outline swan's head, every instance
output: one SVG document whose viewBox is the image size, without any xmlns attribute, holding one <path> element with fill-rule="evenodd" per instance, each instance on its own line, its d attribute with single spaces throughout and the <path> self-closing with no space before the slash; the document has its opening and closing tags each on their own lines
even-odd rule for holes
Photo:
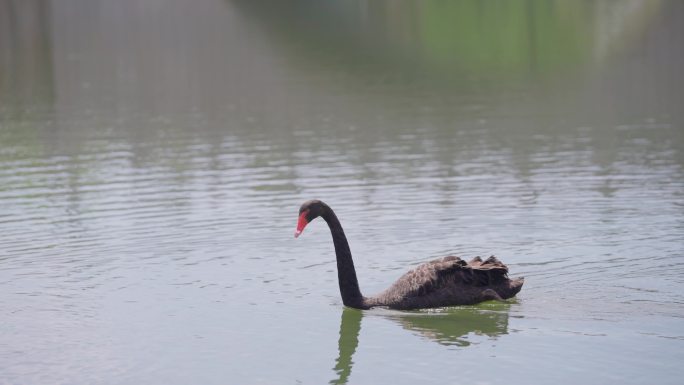
<svg viewBox="0 0 684 385">
<path fill-rule="evenodd" d="M 303 231 L 307 224 L 316 218 L 322 215 L 323 211 L 328 206 L 320 200 L 310 200 L 303 203 L 299 210 L 299 216 L 296 230 L 294 234 L 296 239 Z"/>
</svg>

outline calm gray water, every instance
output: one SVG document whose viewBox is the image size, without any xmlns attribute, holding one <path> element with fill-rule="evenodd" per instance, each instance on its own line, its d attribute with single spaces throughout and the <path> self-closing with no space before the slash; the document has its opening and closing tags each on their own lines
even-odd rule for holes
<svg viewBox="0 0 684 385">
<path fill-rule="evenodd" d="M 0 384 L 436 384 L 578 384 L 676 384 L 684 374 L 684 135 L 684 3 L 677 1 L 415 1 L 210 1 L 0 0 Z M 349 238 L 363 292 L 379 292 L 410 267 L 441 255 L 497 256 L 527 282 L 516 301 L 416 312 L 345 310 L 339 297 L 332 244 L 324 221 L 311 223 L 301 238 L 292 239 L 300 203 L 311 198 L 323 199 L 337 211 Z"/>
</svg>

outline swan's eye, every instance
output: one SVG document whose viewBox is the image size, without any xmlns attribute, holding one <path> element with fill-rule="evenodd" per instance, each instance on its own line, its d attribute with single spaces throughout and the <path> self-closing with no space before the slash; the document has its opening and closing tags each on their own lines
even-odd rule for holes
<svg viewBox="0 0 684 385">
<path fill-rule="evenodd" d="M 310 210 L 306 210 L 301 213 L 300 213 L 298 221 L 296 230 L 294 235 L 296 239 L 300 234 L 301 234 L 308 223 L 307 216 Z"/>
</svg>

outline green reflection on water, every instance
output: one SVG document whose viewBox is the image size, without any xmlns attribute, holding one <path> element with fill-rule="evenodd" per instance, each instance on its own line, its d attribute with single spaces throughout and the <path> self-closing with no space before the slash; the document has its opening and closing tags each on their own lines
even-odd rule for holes
<svg viewBox="0 0 684 385">
<path fill-rule="evenodd" d="M 342 312 L 340 325 L 340 329 L 338 345 L 338 351 L 339 353 L 334 370 L 339 377 L 330 381 L 331 384 L 346 384 L 351 373 L 353 364 L 352 357 L 358 346 L 359 335 L 361 328 L 361 322 L 363 315 L 362 311 L 345 307 Z"/>
<path fill-rule="evenodd" d="M 655 15 L 661 6 L 661 1 L 629 2 L 581 2 L 565 0 L 493 1 L 468 0 L 448 2 L 436 0 L 416 1 L 372 1 L 324 2 L 301 0 L 289 2 L 232 0 L 241 10 L 262 22 L 263 26 L 300 58 L 327 59 L 331 66 L 364 71 L 374 68 L 379 71 L 401 73 L 402 80 L 420 73 L 448 83 L 468 83 L 485 80 L 493 82 L 527 80 L 530 75 L 543 77 L 561 70 L 579 69 L 584 65 L 600 61 L 602 56 L 620 46 Z"/>
<path fill-rule="evenodd" d="M 486 302 L 475 306 L 446 308 L 427 311 L 404 312 L 382 311 L 382 316 L 399 324 L 405 329 L 415 332 L 423 338 L 448 346 L 466 347 L 471 345 L 472 335 L 483 336 L 494 338 L 508 333 L 508 321 L 511 302 Z M 361 328 L 361 322 L 364 315 L 363 311 L 344 307 L 342 311 L 338 344 L 338 355 L 334 369 L 337 375 L 329 384 L 346 384 L 351 373 L 354 362 L 352 358 L 358 347 Z"/>
<path fill-rule="evenodd" d="M 448 69 L 457 66 L 477 74 L 495 72 L 508 75 L 523 74 L 530 70 L 547 71 L 560 67 L 565 67 L 584 61 L 591 53 L 591 13 L 594 4 L 586 2 L 561 3 L 546 1 L 519 1 L 500 3 L 476 1 L 442 2 L 429 1 L 422 3 L 420 34 L 429 61 L 441 68 Z"/>
<path fill-rule="evenodd" d="M 448 308 L 437 312 L 420 312 L 388 316 L 388 318 L 398 322 L 406 329 L 416 332 L 422 337 L 444 345 L 465 347 L 471 345 L 471 335 L 486 336 L 495 338 L 508 332 L 508 324 L 509 312 L 511 304 L 507 302 L 498 303 L 488 302 L 477 306 Z"/>
</svg>

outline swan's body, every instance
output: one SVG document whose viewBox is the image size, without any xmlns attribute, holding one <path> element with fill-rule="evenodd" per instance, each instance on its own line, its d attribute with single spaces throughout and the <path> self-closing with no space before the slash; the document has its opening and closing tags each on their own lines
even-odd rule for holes
<svg viewBox="0 0 684 385">
<path fill-rule="evenodd" d="M 318 200 L 304 202 L 300 209 L 299 220 L 295 237 L 299 235 L 307 224 L 320 215 L 328 223 L 334 243 L 337 260 L 339 286 L 344 305 L 354 308 L 363 309 L 380 306 L 398 309 L 413 309 L 475 304 L 487 300 L 501 300 L 513 297 L 520 291 L 524 282 L 523 277 L 511 280 L 507 276 L 508 268 L 493 256 L 484 261 L 477 257 L 467 263 L 454 255 L 424 263 L 406 273 L 384 292 L 372 297 L 364 297 L 360 291 L 349 246 L 340 222 L 330 207 Z"/>
</svg>

